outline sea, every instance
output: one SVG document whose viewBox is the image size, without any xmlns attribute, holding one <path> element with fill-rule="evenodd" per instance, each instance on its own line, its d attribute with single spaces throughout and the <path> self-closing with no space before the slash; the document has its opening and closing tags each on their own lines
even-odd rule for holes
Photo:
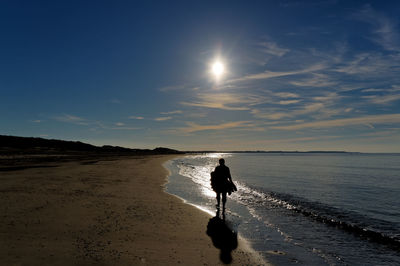
<svg viewBox="0 0 400 266">
<path fill-rule="evenodd" d="M 263 153 L 213 153 L 193 154 L 177 158 L 165 163 L 165 167 L 170 171 L 169 181 L 166 187 L 166 191 L 181 198 L 188 203 L 216 217 L 216 199 L 210 185 L 210 173 L 218 164 L 219 158 L 224 158 L 238 190 L 229 196 L 226 205 L 225 222 L 257 252 L 267 261 L 274 265 L 400 265 L 400 154 L 327 153 Z"/>
</svg>

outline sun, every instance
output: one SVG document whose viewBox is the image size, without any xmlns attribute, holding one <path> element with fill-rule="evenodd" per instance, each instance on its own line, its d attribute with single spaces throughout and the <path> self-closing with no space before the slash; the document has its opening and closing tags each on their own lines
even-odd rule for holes
<svg viewBox="0 0 400 266">
<path fill-rule="evenodd" d="M 218 62 L 214 62 L 212 66 L 212 72 L 216 78 L 217 78 L 221 77 L 224 73 L 224 66 L 221 62 L 217 61 Z"/>
</svg>

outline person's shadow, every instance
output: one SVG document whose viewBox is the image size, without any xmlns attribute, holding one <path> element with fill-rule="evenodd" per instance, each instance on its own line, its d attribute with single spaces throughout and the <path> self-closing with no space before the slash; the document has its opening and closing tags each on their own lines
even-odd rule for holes
<svg viewBox="0 0 400 266">
<path fill-rule="evenodd" d="M 207 235 L 211 237 L 213 244 L 216 248 L 220 249 L 220 258 L 222 262 L 226 264 L 231 264 L 232 260 L 231 252 L 237 248 L 238 244 L 237 237 L 237 233 L 233 230 L 226 224 L 225 219 L 221 219 L 219 216 L 219 212 L 217 212 L 217 215 L 209 220 L 207 227 Z"/>
</svg>

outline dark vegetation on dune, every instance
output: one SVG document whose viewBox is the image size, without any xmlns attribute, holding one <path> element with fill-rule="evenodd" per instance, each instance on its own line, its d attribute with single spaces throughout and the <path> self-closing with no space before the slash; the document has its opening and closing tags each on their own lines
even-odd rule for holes
<svg viewBox="0 0 400 266">
<path fill-rule="evenodd" d="M 125 156 L 159 155 L 164 154 L 180 154 L 183 152 L 167 148 L 160 147 L 153 149 L 133 149 L 116 146 L 105 145 L 100 147 L 78 141 L 69 141 L 29 137 L 23 137 L 0 135 L 0 171 L 16 170 L 21 169 L 35 167 L 44 167 L 37 164 L 43 163 L 78 160 L 112 159 L 113 157 Z M 46 167 L 51 167 L 47 165 Z"/>
<path fill-rule="evenodd" d="M 167 148 L 159 147 L 152 150 L 148 149 L 133 149 L 116 146 L 105 145 L 101 147 L 77 141 L 69 141 L 50 139 L 27 137 L 8 136 L 0 135 L 0 150 L 3 155 L 12 154 L 40 154 L 45 153 L 49 154 L 63 152 L 69 153 L 84 152 L 88 152 L 104 154 L 138 154 L 142 155 L 149 154 L 179 154 L 179 151 Z"/>
</svg>

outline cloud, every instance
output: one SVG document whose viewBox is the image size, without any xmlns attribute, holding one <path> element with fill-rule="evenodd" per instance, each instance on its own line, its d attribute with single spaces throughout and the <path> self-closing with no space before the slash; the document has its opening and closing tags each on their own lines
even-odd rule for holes
<svg viewBox="0 0 400 266">
<path fill-rule="evenodd" d="M 173 118 L 169 116 L 167 117 L 160 117 L 153 119 L 156 121 L 164 121 L 172 119 Z"/>
<path fill-rule="evenodd" d="M 374 104 L 388 104 L 395 101 L 400 100 L 400 87 L 397 85 L 392 85 L 392 87 L 390 88 L 382 88 L 378 89 L 374 88 L 364 89 L 361 91 L 364 93 L 382 93 L 379 95 L 370 95 L 360 96 L 363 98 Z"/>
<path fill-rule="evenodd" d="M 204 118 L 208 116 L 207 112 L 201 111 L 197 111 L 197 110 L 193 112 L 185 112 L 185 117 L 190 118 L 198 119 L 199 118 Z"/>
<path fill-rule="evenodd" d="M 378 89 L 374 88 L 371 88 L 367 89 L 363 89 L 362 92 L 379 92 L 386 91 L 386 89 Z"/>
<path fill-rule="evenodd" d="M 139 127 L 135 127 L 121 126 L 116 126 L 118 127 L 113 127 L 107 128 L 105 129 L 118 130 L 136 130 L 143 129 Z"/>
<path fill-rule="evenodd" d="M 181 102 L 181 104 L 188 106 L 201 107 L 218 109 L 227 110 L 238 111 L 249 110 L 249 106 L 253 105 L 260 104 L 266 101 L 266 98 L 259 95 L 242 94 L 228 93 L 210 93 L 206 94 L 202 93 L 197 95 L 197 101 L 189 102 Z"/>
<path fill-rule="evenodd" d="M 125 123 L 119 122 L 112 123 L 110 122 L 105 123 L 100 121 L 89 120 L 84 118 L 72 115 L 66 114 L 62 114 L 64 115 L 53 117 L 53 119 L 54 119 L 61 122 L 71 123 L 73 124 L 86 126 L 91 127 L 87 129 L 91 131 L 106 130 L 135 130 L 142 129 L 144 128 L 136 127 L 131 127 L 126 125 Z"/>
<path fill-rule="evenodd" d="M 80 117 L 67 114 L 62 114 L 64 115 L 57 116 L 53 118 L 58 121 L 63 122 L 71 123 L 81 125 L 88 125 L 88 122 L 87 124 L 86 119 Z"/>
<path fill-rule="evenodd" d="M 339 96 L 336 92 L 333 92 L 329 93 L 324 94 L 326 95 L 320 96 L 315 96 L 311 98 L 314 100 L 320 102 L 336 102 L 340 99 L 344 97 L 340 95 Z"/>
<path fill-rule="evenodd" d="M 322 51 L 312 47 L 308 49 L 307 54 L 306 56 L 311 57 L 317 58 L 325 62 L 329 62 L 334 64 L 338 64 L 342 62 L 346 58 L 346 54 L 349 50 L 348 43 L 346 42 L 335 42 L 333 45 L 333 50 L 326 51 Z"/>
<path fill-rule="evenodd" d="M 128 118 L 131 119 L 142 120 L 145 118 L 141 116 L 129 116 Z"/>
<path fill-rule="evenodd" d="M 363 96 L 363 98 L 365 98 L 369 99 L 369 101 L 375 104 L 387 104 L 394 101 L 400 100 L 400 94 L 393 94 L 389 95 L 377 95 Z"/>
<path fill-rule="evenodd" d="M 283 118 L 289 118 L 293 116 L 291 113 L 285 112 L 269 112 L 257 109 L 253 109 L 252 111 L 251 109 L 251 114 L 258 118 L 273 120 L 279 120 Z"/>
<path fill-rule="evenodd" d="M 279 104 L 282 105 L 288 105 L 298 103 L 301 101 L 299 100 L 286 100 L 282 101 L 279 101 Z"/>
<path fill-rule="evenodd" d="M 36 123 L 40 123 L 44 121 L 42 120 L 30 120 L 29 122 Z"/>
<path fill-rule="evenodd" d="M 301 97 L 299 95 L 295 93 L 285 92 L 277 92 L 279 93 L 274 93 L 275 96 L 282 98 L 297 98 Z"/>
<path fill-rule="evenodd" d="M 332 81 L 330 77 L 328 75 L 324 74 L 313 73 L 311 78 L 295 81 L 288 82 L 291 84 L 296 86 L 309 87 L 328 87 L 333 86 L 337 84 L 337 82 Z"/>
<path fill-rule="evenodd" d="M 187 122 L 188 127 L 182 128 L 181 129 L 182 132 L 187 133 L 191 133 L 200 131 L 211 130 L 222 130 L 234 128 L 250 128 L 254 126 L 249 122 L 251 121 L 234 121 L 236 122 L 231 122 L 214 125 L 199 125 L 195 123 L 191 122 Z"/>
<path fill-rule="evenodd" d="M 246 81 L 256 80 L 260 80 L 278 77 L 288 76 L 307 73 L 320 70 L 326 68 L 326 64 L 319 63 L 303 69 L 291 71 L 274 72 L 272 71 L 263 71 L 265 72 L 255 74 L 247 75 L 243 77 L 230 80 L 227 82 L 232 83 Z"/>
<path fill-rule="evenodd" d="M 143 128 L 137 127 L 131 127 L 126 125 L 125 123 L 119 122 L 114 123 L 112 126 L 106 125 L 104 123 L 97 121 L 91 123 L 94 127 L 89 130 L 96 131 L 99 129 L 108 130 L 138 130 Z"/>
<path fill-rule="evenodd" d="M 165 115 L 177 114 L 181 114 L 183 112 L 180 110 L 174 110 L 176 111 L 163 112 L 159 113 Z"/>
<path fill-rule="evenodd" d="M 319 102 L 315 103 L 308 104 L 301 109 L 294 110 L 294 114 L 298 115 L 301 114 L 301 115 L 306 114 L 312 113 L 320 110 L 325 107 L 323 103 L 317 103 Z"/>
<path fill-rule="evenodd" d="M 258 118 L 272 120 L 281 120 L 287 118 L 294 119 L 299 116 L 308 115 L 316 119 L 328 118 L 333 116 L 350 112 L 353 109 L 341 107 L 337 108 L 329 107 L 331 103 L 325 102 L 308 102 L 301 106 L 297 106 L 291 109 L 285 106 L 285 109 L 281 108 L 259 109 L 255 108 L 251 110 L 251 114 Z"/>
<path fill-rule="evenodd" d="M 287 138 L 262 139 L 254 140 L 242 142 L 242 144 L 251 145 L 264 145 L 279 144 L 290 143 L 307 142 L 311 142 L 321 140 L 327 140 L 340 138 L 340 136 L 336 136 L 332 135 L 333 136 L 309 136 L 305 137 Z"/>
<path fill-rule="evenodd" d="M 278 46 L 275 42 L 269 41 L 264 41 L 257 44 L 262 48 L 260 50 L 264 53 L 276 56 L 281 57 L 290 51 L 290 49 L 282 48 Z"/>
<path fill-rule="evenodd" d="M 353 118 L 349 118 L 330 120 L 311 122 L 299 124 L 283 126 L 273 126 L 272 128 L 276 129 L 287 130 L 296 130 L 308 128 L 322 128 L 339 127 L 356 125 L 365 124 L 375 124 L 400 123 L 400 114 L 389 114 L 385 115 L 372 115 L 361 117 Z"/>
<path fill-rule="evenodd" d="M 382 13 L 378 12 L 372 8 L 370 4 L 366 4 L 360 11 L 356 13 L 353 17 L 359 20 L 370 24 L 373 28 L 372 32 L 374 36 L 370 39 L 376 43 L 380 45 L 385 49 L 389 51 L 393 51 L 400 52 L 400 37 L 398 31 L 396 28 L 396 23 Z"/>
<path fill-rule="evenodd" d="M 344 73 L 350 75 L 368 75 L 368 77 L 378 77 L 387 76 L 392 74 L 397 75 L 398 73 L 396 69 L 399 67 L 399 63 L 397 59 L 389 55 L 383 55 L 378 53 L 366 52 L 364 53 L 356 54 L 353 59 L 348 61 L 341 65 L 336 66 L 332 70 L 340 73 Z"/>
<path fill-rule="evenodd" d="M 359 135 L 361 136 L 371 137 L 384 136 L 398 136 L 397 134 L 399 133 L 398 129 L 393 129 L 395 130 L 388 130 L 378 131 L 370 132 L 362 134 Z"/>
<path fill-rule="evenodd" d="M 197 90 L 200 88 L 196 86 L 184 85 L 173 85 L 171 86 L 167 86 L 159 88 L 158 90 L 162 92 L 176 91 L 183 90 Z"/>
</svg>

